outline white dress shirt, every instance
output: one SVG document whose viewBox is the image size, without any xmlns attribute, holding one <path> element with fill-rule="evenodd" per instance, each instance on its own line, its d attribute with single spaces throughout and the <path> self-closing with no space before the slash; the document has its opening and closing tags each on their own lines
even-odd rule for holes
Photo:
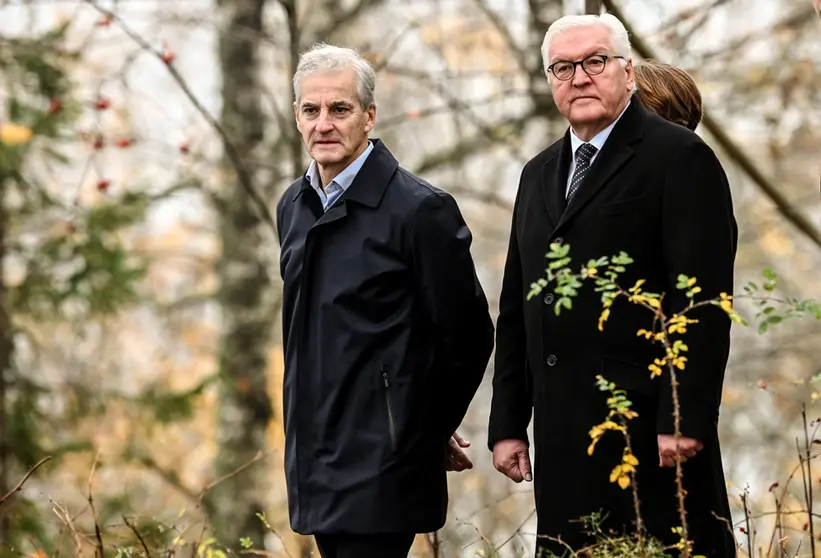
<svg viewBox="0 0 821 558">
<path fill-rule="evenodd" d="M 569 192 L 570 186 L 576 165 L 576 153 L 578 148 L 584 143 L 589 143 L 594 146 L 597 150 L 591 159 L 590 163 L 591 167 L 600 152 L 613 129 L 630 104 L 630 100 L 616 119 L 607 127 L 593 137 L 589 142 L 585 142 L 577 136 L 571 126 L 570 131 L 570 135 L 572 155 L 569 172 L 567 179 L 565 197 Z"/>
</svg>

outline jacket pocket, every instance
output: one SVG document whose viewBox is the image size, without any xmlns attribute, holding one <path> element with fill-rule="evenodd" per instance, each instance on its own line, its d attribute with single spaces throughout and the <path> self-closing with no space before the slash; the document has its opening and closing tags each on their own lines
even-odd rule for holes
<svg viewBox="0 0 821 558">
<path fill-rule="evenodd" d="M 647 366 L 642 366 L 636 363 L 616 357 L 605 356 L 601 362 L 601 374 L 608 381 L 615 383 L 616 388 L 640 394 L 656 400 L 659 394 L 659 387 L 662 379 L 657 377 L 653 378 Z"/>
<path fill-rule="evenodd" d="M 602 206 L 598 210 L 599 214 L 605 216 L 620 215 L 626 213 L 640 212 L 643 208 L 643 204 L 647 197 L 646 194 L 625 199 L 620 199 Z"/>
<path fill-rule="evenodd" d="M 391 448 L 394 453 L 397 449 L 396 424 L 395 419 L 394 409 L 392 401 L 391 385 L 388 373 L 385 367 L 383 365 L 381 372 L 383 383 L 383 390 L 385 399 L 387 414 L 390 440 L 391 444 Z"/>
</svg>

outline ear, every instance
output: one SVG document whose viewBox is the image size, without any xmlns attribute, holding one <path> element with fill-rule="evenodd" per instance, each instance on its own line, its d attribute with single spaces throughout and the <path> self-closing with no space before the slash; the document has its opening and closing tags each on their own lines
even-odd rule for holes
<svg viewBox="0 0 821 558">
<path fill-rule="evenodd" d="M 632 91 L 635 83 L 635 77 L 634 66 L 632 60 L 628 60 L 626 65 L 625 70 L 627 74 L 626 86 L 629 91 Z"/>
<path fill-rule="evenodd" d="M 365 132 L 368 133 L 374 128 L 376 120 L 376 108 L 377 107 L 373 106 L 366 111 L 367 120 L 365 124 Z"/>
<path fill-rule="evenodd" d="M 301 127 L 299 116 L 299 108 L 297 102 L 293 102 L 294 115 L 298 131 L 302 132 Z"/>
</svg>

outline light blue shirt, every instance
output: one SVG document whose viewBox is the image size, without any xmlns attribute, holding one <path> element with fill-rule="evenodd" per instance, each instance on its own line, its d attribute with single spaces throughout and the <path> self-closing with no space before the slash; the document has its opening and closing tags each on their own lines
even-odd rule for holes
<svg viewBox="0 0 821 558">
<path fill-rule="evenodd" d="M 607 127 L 591 139 L 588 143 L 594 146 L 597 150 L 591 159 L 590 165 L 592 165 L 605 143 L 616 124 L 630 105 L 631 101 L 629 100 L 625 107 L 616 119 Z M 570 132 L 571 148 L 573 156 L 571 162 L 567 182 L 566 192 L 569 192 L 570 184 L 576 165 L 576 153 L 578 148 L 585 142 L 578 137 L 574 132 L 571 127 Z"/>
<path fill-rule="evenodd" d="M 336 202 L 339 197 L 347 190 L 362 167 L 373 148 L 372 142 L 368 141 L 368 146 L 364 152 L 333 179 L 326 187 L 324 191 L 321 185 L 321 180 L 315 159 L 312 161 L 307 170 L 306 175 L 312 186 L 319 196 L 325 211 Z"/>
</svg>

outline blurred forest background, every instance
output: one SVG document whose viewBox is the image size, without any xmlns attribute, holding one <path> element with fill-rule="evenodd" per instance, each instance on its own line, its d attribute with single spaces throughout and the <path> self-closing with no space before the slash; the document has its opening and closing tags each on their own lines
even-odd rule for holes
<svg viewBox="0 0 821 558">
<path fill-rule="evenodd" d="M 475 234 L 474 255 L 495 316 L 517 177 L 525 161 L 565 132 L 566 124 L 554 108 L 542 69 L 539 47 L 548 25 L 563 14 L 584 12 L 584 0 L 0 0 L 0 259 L 0 496 L 22 488 L 0 504 L 0 554 L 18 556 L 92 555 L 101 540 L 109 556 L 198 541 L 205 556 L 218 557 L 205 525 L 215 525 L 220 542 L 271 556 L 311 557 L 314 543 L 289 531 L 282 471 L 281 378 L 278 248 L 270 216 L 280 192 L 308 166 L 293 120 L 291 78 L 299 54 L 317 40 L 356 47 L 378 67 L 376 131 L 406 167 L 455 195 Z M 819 154 L 821 150 L 821 22 L 807 0 L 612 0 L 604 4 L 630 27 L 640 55 L 683 66 L 702 89 L 709 117 L 698 130 L 719 154 L 731 179 L 741 242 L 736 266 L 739 287 L 769 267 L 780 275 L 780 295 L 821 298 L 821 200 L 819 196 Z M 821 349 L 821 321 L 798 319 L 763 333 L 737 326 L 719 426 L 740 546 L 767 549 L 776 505 L 801 507 L 805 488 L 797 476 L 796 438 L 803 440 L 802 404 L 810 421 L 821 416 L 821 401 L 814 387 Z M 494 471 L 485 443 L 491 369 L 460 432 L 472 441 L 473 470 L 451 476 L 451 517 L 442 532 L 417 537 L 415 556 L 510 556 L 533 548 L 535 528 L 531 486 L 514 485 Z M 804 511 L 778 516 L 795 552 L 810 557 L 815 529 Z M 48 457 L 21 485 L 26 472 Z M 821 484 L 821 465 L 811 485 Z"/>
</svg>

